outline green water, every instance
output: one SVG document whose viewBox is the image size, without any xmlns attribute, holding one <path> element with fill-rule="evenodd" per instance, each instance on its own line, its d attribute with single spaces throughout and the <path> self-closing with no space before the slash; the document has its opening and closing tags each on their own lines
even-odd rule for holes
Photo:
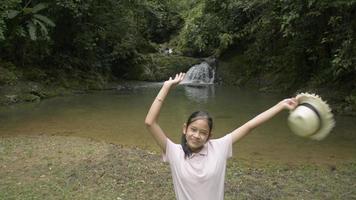
<svg viewBox="0 0 356 200">
<path fill-rule="evenodd" d="M 59 135 L 71 135 L 92 138 L 131 147 L 135 146 L 153 151 L 159 151 L 152 137 L 145 129 L 144 120 L 148 110 L 153 100 L 160 88 L 160 83 L 153 84 L 141 83 L 132 85 L 129 89 L 97 92 L 72 96 L 52 98 L 38 103 L 33 103 L 10 106 L 0 110 L 0 135 L 6 136 L 40 134 Z M 299 163 L 314 163 L 331 165 L 356 160 L 356 118 L 336 116 L 336 127 L 326 139 L 318 142 L 299 137 L 291 133 L 286 121 L 289 112 L 285 111 L 255 130 L 249 135 L 234 145 L 234 157 L 241 159 L 247 159 L 259 162 Z M 178 143 L 183 125 L 187 117 L 195 110 L 206 110 L 213 116 L 214 120 L 213 138 L 218 138 L 230 132 L 249 119 L 273 105 L 283 98 L 283 96 L 262 93 L 230 87 L 216 86 L 197 88 L 179 86 L 172 90 L 164 104 L 159 121 L 163 129 L 172 140 Z"/>
</svg>

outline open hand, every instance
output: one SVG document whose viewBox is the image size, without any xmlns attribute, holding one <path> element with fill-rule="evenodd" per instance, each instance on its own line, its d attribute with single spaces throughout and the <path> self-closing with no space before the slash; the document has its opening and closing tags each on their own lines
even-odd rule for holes
<svg viewBox="0 0 356 200">
<path fill-rule="evenodd" d="M 283 107 L 284 109 L 293 110 L 299 105 L 297 104 L 299 104 L 297 99 L 295 98 L 287 98 L 289 99 L 285 99 L 280 102 L 280 103 Z"/>
<path fill-rule="evenodd" d="M 166 81 L 163 83 L 170 86 L 174 86 L 177 85 L 184 79 L 185 75 L 185 73 L 184 73 L 180 72 L 182 73 L 176 74 L 174 79 L 172 79 L 172 77 L 168 78 L 170 79 Z"/>
</svg>

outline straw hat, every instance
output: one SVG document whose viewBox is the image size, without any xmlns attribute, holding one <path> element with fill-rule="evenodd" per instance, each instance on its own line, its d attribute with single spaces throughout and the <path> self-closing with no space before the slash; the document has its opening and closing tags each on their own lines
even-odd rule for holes
<svg viewBox="0 0 356 200">
<path fill-rule="evenodd" d="M 321 99 L 318 95 L 306 93 L 301 93 L 296 96 L 299 104 L 290 114 L 288 118 L 288 124 L 291 130 L 296 134 L 300 136 L 310 138 L 316 140 L 321 140 L 327 136 L 335 125 L 335 122 L 333 118 L 333 115 L 329 106 L 326 102 Z"/>
</svg>

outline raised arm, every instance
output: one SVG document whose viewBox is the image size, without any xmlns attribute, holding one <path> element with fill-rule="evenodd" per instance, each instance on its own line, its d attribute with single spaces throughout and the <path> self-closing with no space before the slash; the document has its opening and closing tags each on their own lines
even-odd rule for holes
<svg viewBox="0 0 356 200">
<path fill-rule="evenodd" d="M 294 98 L 289 98 L 291 99 L 287 99 L 283 100 L 274 106 L 263 112 L 247 122 L 240 127 L 236 129 L 231 133 L 233 142 L 234 143 L 242 138 L 250 132 L 255 128 L 267 121 L 283 110 L 286 109 L 291 110 L 295 109 L 298 104 L 298 101 Z"/>
<path fill-rule="evenodd" d="M 152 135 L 157 143 L 164 153 L 166 149 L 166 141 L 167 137 L 163 130 L 161 128 L 158 123 L 158 120 L 161 108 L 164 101 L 170 89 L 174 86 L 178 84 L 183 80 L 185 73 L 176 74 L 176 75 L 174 79 L 170 78 L 169 80 L 165 81 L 161 89 L 156 97 L 153 102 L 149 110 L 145 120 L 145 123 L 148 130 Z"/>
</svg>

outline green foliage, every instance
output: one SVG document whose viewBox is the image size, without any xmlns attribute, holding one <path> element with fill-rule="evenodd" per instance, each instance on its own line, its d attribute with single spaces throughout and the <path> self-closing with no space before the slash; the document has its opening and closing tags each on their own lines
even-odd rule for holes
<svg viewBox="0 0 356 200">
<path fill-rule="evenodd" d="M 31 68 L 26 70 L 26 71 L 23 72 L 23 76 L 28 80 L 32 81 L 36 81 L 43 82 L 47 80 L 47 75 L 44 71 L 40 69 L 35 67 L 31 67 Z"/>
<path fill-rule="evenodd" d="M 243 55 L 248 59 L 249 67 L 250 75 L 257 76 L 265 74 L 269 72 L 281 73 L 284 75 L 275 81 L 279 84 L 283 84 L 289 86 L 284 89 L 292 87 L 302 87 L 312 82 L 318 86 L 328 84 L 335 80 L 346 87 L 353 87 L 352 79 L 355 75 L 355 60 L 356 56 L 354 39 L 356 22 L 354 14 L 356 9 L 356 1 L 276 1 L 264 0 L 266 1 L 235 1 L 231 15 L 237 15 L 231 19 L 240 19 L 233 21 L 238 28 L 233 29 L 234 40 L 233 45 L 238 44 L 243 51 Z M 346 80 L 350 82 L 347 83 L 341 83 Z M 234 26 L 230 25 L 229 29 Z"/>
<path fill-rule="evenodd" d="M 151 63 L 166 66 L 165 58 L 156 57 L 150 60 L 150 55 L 156 54 L 159 46 L 174 47 L 174 53 L 197 57 L 208 56 L 220 57 L 233 50 L 243 60 L 231 70 L 239 77 L 233 81 L 243 83 L 251 79 L 267 79 L 268 83 L 281 86 L 283 90 L 298 88 L 325 86 L 332 84 L 341 85 L 344 91 L 352 91 L 354 86 L 356 51 L 355 37 L 356 23 L 356 0 L 308 0 L 276 0 L 198 0 L 194 1 L 188 0 L 175 1 L 151 0 L 146 1 L 134 0 L 127 1 L 115 0 L 3 0 L 0 6 L 0 58 L 21 67 L 34 66 L 51 71 L 50 69 L 57 69 L 65 71 L 88 71 L 106 74 L 110 73 L 121 78 L 141 78 L 140 74 L 157 81 L 155 74 L 159 74 L 160 66 L 155 67 Z M 272 78 L 270 74 L 278 74 Z"/>
<path fill-rule="evenodd" d="M 141 80 L 152 81 L 162 81 L 173 75 L 183 71 L 187 71 L 190 67 L 201 62 L 199 59 L 192 58 L 188 57 L 169 55 L 153 54 L 147 54 L 143 59 L 142 66 L 143 72 L 140 77 L 136 77 Z"/>
<path fill-rule="evenodd" d="M 37 36 L 40 31 L 40 37 L 48 39 L 48 27 L 53 27 L 56 25 L 50 19 L 43 15 L 38 13 L 48 8 L 47 4 L 39 3 L 32 7 L 28 7 L 28 4 L 24 7 L 19 10 L 8 10 L 6 19 L 8 24 L 9 30 L 8 37 L 15 37 L 17 36 L 26 37 L 26 32 L 31 40 L 37 40 Z"/>
<path fill-rule="evenodd" d="M 207 4 L 201 3 L 194 8 L 188 16 L 186 20 L 185 25 L 182 29 L 179 36 L 180 38 L 178 45 L 181 50 L 184 54 L 196 56 L 207 56 L 215 53 L 216 48 L 221 44 L 227 43 L 226 36 L 222 38 L 224 28 L 224 24 L 219 16 L 213 14 L 205 13 L 204 9 L 205 11 Z M 221 38 L 226 40 L 224 42 L 220 42 Z"/>
<path fill-rule="evenodd" d="M 18 4 L 22 1 L 20 0 L 2 0 L 2 2 L 0 5 L 0 41 L 5 39 L 5 34 L 7 31 L 7 29 L 6 22 L 5 22 L 8 17 L 10 10 L 11 9 L 12 9 Z"/>
<path fill-rule="evenodd" d="M 150 1 L 146 2 L 136 1 L 132 1 L 128 2 L 124 1 L 108 0 L 101 1 L 97 0 L 85 1 L 68 0 L 62 1 L 57 0 L 54 12 L 59 14 L 56 19 L 58 22 L 54 35 L 55 47 L 56 51 L 66 56 L 82 59 L 81 68 L 93 68 L 107 70 L 111 70 L 117 77 L 128 77 L 140 62 L 142 54 L 156 51 L 154 47 L 151 45 L 151 41 L 159 41 L 166 40 L 178 23 L 179 19 L 173 11 L 167 8 L 168 4 L 160 1 Z"/>
<path fill-rule="evenodd" d="M 341 81 L 343 81 L 348 80 L 353 81 L 356 74 L 356 49 L 355 38 L 350 34 L 344 39 L 339 47 L 334 51 L 335 53 L 333 58 L 331 62 L 332 62 L 332 69 L 334 79 Z"/>
<path fill-rule="evenodd" d="M 181 52 L 187 55 L 200 56 L 224 56 L 228 52 L 235 51 L 243 61 L 237 65 L 231 67 L 236 69 L 230 69 L 229 78 L 232 82 L 244 84 L 247 80 L 252 79 L 265 86 L 272 85 L 277 86 L 281 89 L 288 91 L 299 88 L 306 88 L 331 87 L 342 91 L 346 96 L 355 89 L 356 63 L 356 46 L 355 41 L 356 19 L 356 1 L 332 0 L 321 1 L 315 0 L 308 1 L 304 0 L 293 1 L 253 0 L 201 0 L 199 1 L 182 1 L 181 8 L 188 10 L 183 13 L 185 23 L 178 36 L 175 40 Z M 233 73 L 237 78 L 231 78 Z"/>
<path fill-rule="evenodd" d="M 16 67 L 11 63 L 7 62 L 4 62 L 0 60 L 0 85 L 15 85 L 19 78 L 15 71 Z"/>
<path fill-rule="evenodd" d="M 174 9 L 177 5 L 171 2 L 164 1 L 158 0 L 147 1 L 143 12 L 147 21 L 147 31 L 148 37 L 151 41 L 159 43 L 168 42 L 172 34 L 174 34 L 181 28 L 183 21 L 178 12 Z"/>
<path fill-rule="evenodd" d="M 0 38 L 1 42 L 0 57 L 13 62 L 19 66 L 32 66 L 55 67 L 85 70 L 94 70 L 102 72 L 113 71 L 117 77 L 125 77 L 141 60 L 143 54 L 157 51 L 152 42 L 166 42 L 180 27 L 182 20 L 176 9 L 177 4 L 173 1 L 167 2 L 158 0 L 144 1 L 91 0 L 87 1 L 77 0 L 38 1 L 24 0 L 7 0 L 0 8 Z M 48 39 L 43 41 L 37 39 Z"/>
</svg>

